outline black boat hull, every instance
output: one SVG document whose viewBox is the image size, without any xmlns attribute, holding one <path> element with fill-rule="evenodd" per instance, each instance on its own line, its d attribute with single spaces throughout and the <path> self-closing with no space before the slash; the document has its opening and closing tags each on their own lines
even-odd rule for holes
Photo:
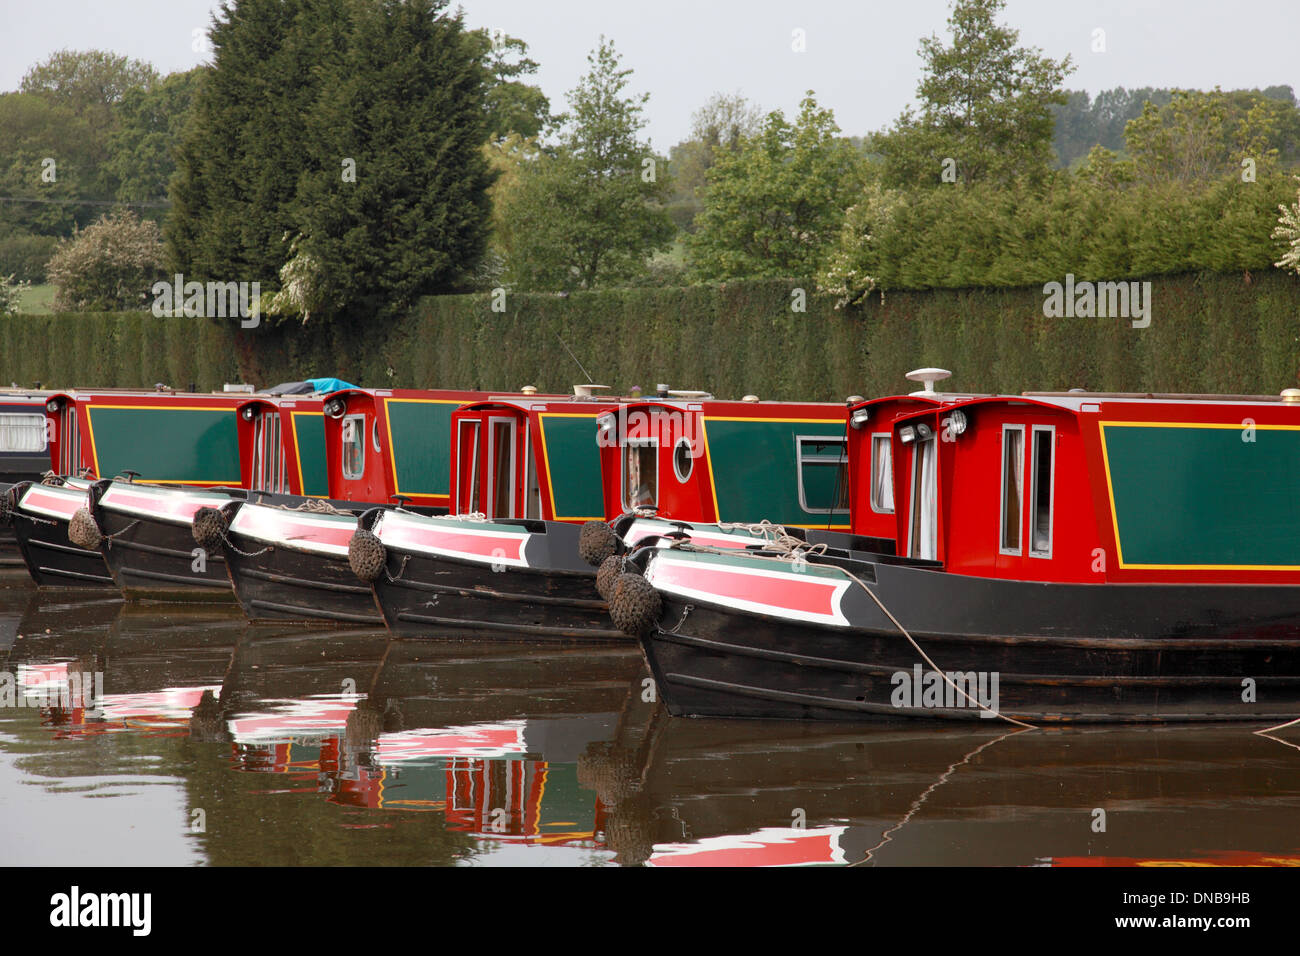
<svg viewBox="0 0 1300 956">
<path fill-rule="evenodd" d="M 874 564 L 858 572 L 939 670 L 934 672 L 917 649 L 859 585 L 848 589 L 841 604 L 849 626 L 814 623 L 661 592 L 663 611 L 656 627 L 642 638 L 642 648 L 672 715 L 865 721 L 894 716 L 976 719 L 998 713 L 1032 722 L 1163 722 L 1235 720 L 1280 721 L 1300 716 L 1300 611 L 1295 588 L 1257 586 L 1051 585 L 967 577 L 903 566 Z M 938 676 L 952 676 L 960 691 Z"/>
<path fill-rule="evenodd" d="M 41 588 L 114 589 L 116 584 L 100 552 L 79 547 L 68 540 L 69 518 L 48 510 L 40 513 L 20 507 L 12 513 L 11 521 L 16 545 L 22 560 L 35 583 Z M 15 497 L 21 497 L 23 491 L 16 488 Z"/>
</svg>

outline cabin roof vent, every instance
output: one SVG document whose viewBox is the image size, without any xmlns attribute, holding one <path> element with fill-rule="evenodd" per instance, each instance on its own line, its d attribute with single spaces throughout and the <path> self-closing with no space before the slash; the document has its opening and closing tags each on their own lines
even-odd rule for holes
<svg viewBox="0 0 1300 956">
<path fill-rule="evenodd" d="M 758 395 L 748 394 L 742 397 L 742 401 L 749 403 L 755 403 L 759 401 Z"/>
<path fill-rule="evenodd" d="M 860 404 L 866 400 L 863 396 L 854 394 L 847 397 L 845 401 L 846 406 L 852 406 Z"/>
<path fill-rule="evenodd" d="M 530 396 L 536 395 L 537 391 L 537 387 L 532 385 L 525 385 L 520 390 L 523 395 Z"/>
<path fill-rule="evenodd" d="M 910 381 L 923 383 L 925 387 L 921 390 L 909 394 L 913 396 L 926 397 L 933 397 L 937 395 L 934 386 L 936 382 L 945 380 L 951 377 L 952 373 L 948 370 L 938 368 L 928 367 L 907 372 L 905 377 Z"/>
<path fill-rule="evenodd" d="M 710 392 L 698 390 L 667 390 L 667 397 L 689 400 L 694 399 L 708 399 L 713 397 Z"/>
<path fill-rule="evenodd" d="M 583 385 L 574 385 L 574 397 L 585 398 L 593 398 L 596 390 L 608 390 L 611 386 L 594 384 L 587 384 Z"/>
<path fill-rule="evenodd" d="M 1294 388 L 1288 388 L 1283 390 L 1280 394 L 1283 403 L 1288 404 L 1300 404 L 1300 389 Z"/>
</svg>

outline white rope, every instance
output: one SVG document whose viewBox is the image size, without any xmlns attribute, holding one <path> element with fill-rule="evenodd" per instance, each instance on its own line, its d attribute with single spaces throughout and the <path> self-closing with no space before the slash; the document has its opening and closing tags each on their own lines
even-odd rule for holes
<svg viewBox="0 0 1300 956">
<path fill-rule="evenodd" d="M 1008 716 L 983 704 L 960 687 L 941 669 L 934 662 L 873 591 L 859 578 L 843 567 L 831 565 L 842 572 L 865 591 L 923 659 L 929 667 L 940 675 L 945 682 L 972 704 L 994 716 L 1026 729 L 1039 729 L 1035 726 Z M 826 543 L 810 545 L 805 541 L 786 534 L 782 528 L 782 536 L 772 542 L 768 550 L 776 553 L 770 555 L 746 552 L 747 556 L 758 559 L 793 563 L 803 560 L 808 556 L 825 554 L 827 547 Z M 690 550 L 723 555 L 736 552 L 717 548 L 692 545 Z M 681 543 L 675 542 L 671 547 L 680 548 Z"/>
</svg>

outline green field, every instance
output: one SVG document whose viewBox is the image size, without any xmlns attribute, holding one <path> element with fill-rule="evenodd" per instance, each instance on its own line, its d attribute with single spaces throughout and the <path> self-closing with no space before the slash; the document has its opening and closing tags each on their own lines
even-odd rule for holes
<svg viewBox="0 0 1300 956">
<path fill-rule="evenodd" d="M 55 293 L 55 288 L 52 284 L 32 285 L 25 291 L 21 299 L 20 312 L 27 314 L 49 314 L 53 312 L 53 300 Z"/>
</svg>

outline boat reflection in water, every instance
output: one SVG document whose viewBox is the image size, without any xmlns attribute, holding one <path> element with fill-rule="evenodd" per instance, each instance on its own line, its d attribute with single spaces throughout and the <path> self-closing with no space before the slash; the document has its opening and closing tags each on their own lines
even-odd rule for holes
<svg viewBox="0 0 1300 956">
<path fill-rule="evenodd" d="M 18 674 L 32 700 L 84 672 L 103 678 L 85 707 L 50 706 L 0 711 L 6 738 L 21 741 L 23 782 L 77 781 L 61 798 L 71 814 L 46 850 L 80 853 L 89 835 L 77 814 L 82 800 L 123 795 L 122 781 L 170 785 L 182 813 L 162 814 L 133 798 L 116 804 L 149 839 L 210 864 L 453 864 L 464 861 L 675 866 L 722 865 L 1032 865 L 1291 864 L 1300 859 L 1300 735 L 1295 728 L 1264 737 L 1245 727 L 1018 730 L 1007 725 L 891 722 L 865 726 L 670 718 L 652 696 L 639 655 L 629 647 L 531 648 L 515 643 L 392 642 L 384 633 L 333 630 L 308 633 L 248 625 L 230 613 L 88 601 L 51 605 L 6 590 L 0 608 L 15 636 L 1 670 Z M 206 831 L 190 829 L 199 811 L 206 812 Z"/>
<path fill-rule="evenodd" d="M 1284 731 L 1273 740 L 1240 728 L 1024 731 L 1011 728 L 881 726 L 852 733 L 830 733 L 801 724 L 675 719 L 663 721 L 636 753 L 623 747 L 602 755 L 601 799 L 611 804 L 606 842 L 622 863 L 667 866 L 858 864 L 863 865 L 1097 865 L 1098 860 L 1135 865 L 1231 865 L 1248 859 L 1261 866 L 1300 863 L 1300 842 L 1291 824 L 1300 808 L 1300 754 Z"/>
</svg>

